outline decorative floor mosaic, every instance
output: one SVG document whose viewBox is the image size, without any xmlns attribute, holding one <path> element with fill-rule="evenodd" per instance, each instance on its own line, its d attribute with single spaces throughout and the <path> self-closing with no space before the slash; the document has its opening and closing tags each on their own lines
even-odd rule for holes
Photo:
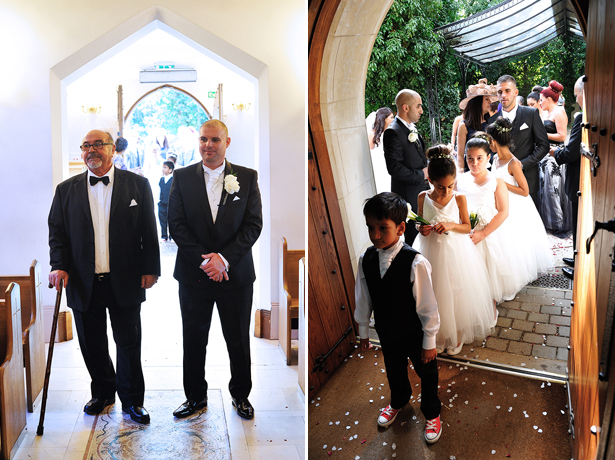
<svg viewBox="0 0 615 460">
<path fill-rule="evenodd" d="M 184 419 L 175 419 L 171 413 L 185 400 L 184 391 L 152 391 L 146 393 L 145 406 L 151 417 L 151 424 L 143 425 L 133 422 L 127 414 L 122 413 L 119 402 L 98 415 L 90 436 L 84 460 L 153 460 L 186 459 L 231 460 L 230 448 L 221 393 L 218 389 L 208 391 L 208 408 Z"/>
</svg>

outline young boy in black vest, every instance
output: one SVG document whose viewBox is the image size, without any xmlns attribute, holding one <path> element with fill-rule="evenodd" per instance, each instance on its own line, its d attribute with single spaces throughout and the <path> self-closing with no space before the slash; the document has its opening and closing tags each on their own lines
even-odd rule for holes
<svg viewBox="0 0 615 460">
<path fill-rule="evenodd" d="M 381 343 L 391 394 L 391 403 L 379 414 L 378 425 L 385 427 L 392 423 L 403 406 L 409 402 L 412 390 L 408 375 L 408 356 L 421 380 L 421 410 L 426 419 L 425 438 L 428 444 L 435 443 L 441 435 L 440 413 L 441 405 L 438 395 L 438 372 L 436 360 L 436 337 L 440 324 L 438 309 L 431 281 L 431 265 L 422 255 L 399 239 L 404 233 L 408 210 L 406 201 L 395 193 L 384 192 L 367 200 L 363 210 L 372 246 L 368 248 L 359 260 L 355 292 L 356 304 L 355 319 L 359 325 L 360 349 L 366 352 L 369 348 L 369 322 L 373 310 L 376 330 Z"/>
<path fill-rule="evenodd" d="M 159 182 L 160 194 L 160 199 L 158 203 L 159 216 L 159 220 L 161 228 L 161 239 L 165 242 L 169 239 L 168 226 L 168 207 L 170 192 L 173 180 L 173 172 L 176 164 L 172 161 L 168 160 L 163 162 L 162 172 L 164 173 Z"/>
</svg>

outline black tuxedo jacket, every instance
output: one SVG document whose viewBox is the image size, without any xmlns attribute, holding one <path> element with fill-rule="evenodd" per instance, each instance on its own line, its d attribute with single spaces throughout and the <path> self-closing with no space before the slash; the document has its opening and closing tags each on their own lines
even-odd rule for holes
<svg viewBox="0 0 615 460">
<path fill-rule="evenodd" d="M 391 177 L 391 191 L 398 194 L 411 204 L 414 212 L 418 211 L 417 199 L 420 192 L 429 188 L 428 182 L 421 170 L 427 166 L 427 159 L 425 155 L 425 143 L 419 134 L 417 142 L 411 142 L 407 139 L 411 131 L 396 117 L 383 134 L 383 146 L 387 169 Z"/>
<path fill-rule="evenodd" d="M 578 202 L 577 190 L 579 190 L 580 172 L 581 146 L 582 131 L 581 127 L 582 119 L 582 114 L 578 112 L 573 124 L 568 144 L 563 147 L 555 151 L 554 158 L 559 165 L 568 164 L 567 175 L 565 186 L 565 192 L 572 202 Z"/>
<path fill-rule="evenodd" d="M 167 182 L 163 176 L 159 181 L 160 195 L 159 204 L 168 205 L 170 192 L 172 186 L 173 178 L 172 176 Z"/>
<path fill-rule="evenodd" d="M 216 219 L 214 224 L 208 200 L 202 162 L 175 170 L 169 201 L 169 227 L 171 236 L 178 246 L 174 276 L 179 282 L 194 286 L 219 286 L 225 289 L 252 284 L 256 278 L 251 249 L 261 233 L 262 227 L 262 209 L 260 193 L 257 181 L 257 172 L 251 169 L 225 162 L 224 175 L 236 174 L 240 189 L 236 194 L 228 194 L 223 190 Z M 228 281 L 214 282 L 199 268 L 204 259 L 200 256 L 213 252 L 222 254 L 229 264 Z"/>
<path fill-rule="evenodd" d="M 141 288 L 141 275 L 160 275 L 160 255 L 151 188 L 146 178 L 115 168 L 109 219 L 109 257 L 111 286 L 120 306 L 133 306 L 145 301 L 145 289 Z M 78 311 L 85 311 L 89 308 L 94 280 L 95 260 L 94 231 L 88 195 L 87 171 L 58 184 L 48 219 L 49 229 L 50 263 L 52 270 L 63 270 L 68 273 L 67 298 L 68 306 Z"/>
<path fill-rule="evenodd" d="M 520 160 L 523 166 L 523 171 L 528 183 L 530 194 L 538 192 L 539 186 L 539 173 L 537 165 L 548 153 L 550 146 L 546 130 L 537 109 L 531 107 L 518 105 L 517 112 L 513 125 L 512 138 L 514 150 L 512 152 L 516 158 Z M 502 112 L 500 111 L 495 115 L 496 117 L 502 116 Z M 521 129 L 525 124 L 527 128 Z"/>
</svg>

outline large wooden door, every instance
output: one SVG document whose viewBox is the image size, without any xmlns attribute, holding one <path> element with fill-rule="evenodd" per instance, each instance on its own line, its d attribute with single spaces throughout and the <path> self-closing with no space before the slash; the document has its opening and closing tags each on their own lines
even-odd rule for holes
<svg viewBox="0 0 615 460">
<path fill-rule="evenodd" d="M 613 411 L 613 393 L 615 389 L 615 366 L 609 364 L 613 357 L 613 316 L 607 313 L 614 302 L 612 276 L 614 234 L 603 230 L 597 232 L 588 251 L 586 245 L 588 239 L 593 233 L 596 222 L 607 222 L 615 217 L 615 116 L 612 111 L 615 106 L 615 54 L 612 48 L 612 38 L 615 33 L 615 3 L 609 1 L 591 0 L 587 12 L 585 102 L 583 140 L 590 149 L 597 152 L 600 162 L 599 166 L 587 158 L 582 158 L 579 210 L 579 219 L 571 327 L 571 346 L 568 365 L 574 429 L 574 459 L 615 458 L 606 451 L 615 448 L 615 444 L 609 442 L 609 433 Z"/>
<path fill-rule="evenodd" d="M 308 393 L 310 399 L 352 350 L 357 337 L 352 316 L 354 309 L 354 279 L 339 205 L 324 133 L 320 109 L 320 76 L 323 51 L 328 33 L 340 0 L 314 0 L 309 2 L 309 110 L 308 199 L 309 205 L 308 234 Z"/>
</svg>

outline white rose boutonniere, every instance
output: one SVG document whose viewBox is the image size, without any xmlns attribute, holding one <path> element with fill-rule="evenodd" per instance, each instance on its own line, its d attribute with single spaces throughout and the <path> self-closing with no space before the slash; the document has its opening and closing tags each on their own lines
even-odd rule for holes
<svg viewBox="0 0 615 460">
<path fill-rule="evenodd" d="M 409 142 L 413 143 L 418 141 L 418 132 L 414 129 L 412 129 L 409 134 L 408 137 Z"/>
<path fill-rule="evenodd" d="M 227 193 L 224 199 L 223 205 L 225 204 L 228 196 L 229 195 L 237 193 L 240 189 L 240 186 L 236 176 L 231 169 L 231 173 L 225 176 L 224 181 L 224 188 Z"/>
</svg>

